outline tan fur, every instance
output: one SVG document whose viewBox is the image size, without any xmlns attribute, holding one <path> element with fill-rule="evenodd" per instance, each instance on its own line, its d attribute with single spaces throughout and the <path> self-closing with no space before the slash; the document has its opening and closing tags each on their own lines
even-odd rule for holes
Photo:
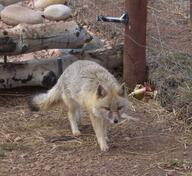
<svg viewBox="0 0 192 176">
<path fill-rule="evenodd" d="M 72 133 L 76 136 L 80 135 L 80 132 L 78 128 L 78 123 L 80 116 L 81 107 L 85 107 L 88 112 L 99 144 L 102 151 L 108 150 L 107 139 L 107 129 L 106 122 L 115 123 L 120 122 L 124 117 L 125 119 L 129 109 L 129 104 L 125 94 L 124 86 L 120 86 L 119 84 L 112 74 L 108 72 L 105 68 L 94 62 L 83 60 L 85 61 L 77 61 L 70 65 L 63 73 L 54 87 L 45 94 L 41 94 L 34 97 L 31 102 L 32 109 L 46 110 L 50 106 L 57 101 L 62 100 L 69 110 L 68 115 L 72 130 Z"/>
</svg>

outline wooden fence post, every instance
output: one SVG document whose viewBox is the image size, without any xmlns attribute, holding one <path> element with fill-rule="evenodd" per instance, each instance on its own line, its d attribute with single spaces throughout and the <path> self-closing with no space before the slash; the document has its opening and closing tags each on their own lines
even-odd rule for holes
<svg viewBox="0 0 192 176">
<path fill-rule="evenodd" d="M 147 0 L 126 0 L 125 3 L 125 7 L 128 12 L 129 16 L 129 23 L 130 24 L 126 25 L 125 32 L 125 36 L 124 55 L 124 59 L 123 63 L 124 65 L 123 74 L 124 80 L 127 84 L 129 88 L 134 88 L 135 85 L 139 83 L 143 83 L 145 81 L 146 73 L 146 34 L 147 12 Z"/>
<path fill-rule="evenodd" d="M 190 25 L 192 25 L 192 0 L 190 0 Z"/>
</svg>

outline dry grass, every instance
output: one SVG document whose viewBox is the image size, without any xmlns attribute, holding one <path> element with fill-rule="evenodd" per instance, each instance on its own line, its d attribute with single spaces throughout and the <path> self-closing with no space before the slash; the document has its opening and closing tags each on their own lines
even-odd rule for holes
<svg viewBox="0 0 192 176">
<path fill-rule="evenodd" d="M 65 111 L 61 105 L 51 109 L 47 112 L 33 113 L 29 112 L 26 103 L 27 98 L 32 92 L 0 93 L 0 159 L 4 165 L 11 168 L 16 168 L 26 174 L 37 171 L 42 174 L 44 166 L 51 165 L 57 170 L 61 170 L 67 166 L 65 171 L 72 170 L 74 166 L 80 169 L 75 172 L 81 175 L 82 168 L 86 168 L 98 171 L 108 166 L 109 170 L 114 168 L 108 165 L 111 161 L 118 176 L 121 173 L 127 174 L 127 169 L 132 175 L 142 173 L 143 175 L 157 175 L 156 172 L 166 174 L 165 170 L 170 169 L 175 171 L 181 175 L 190 176 L 192 171 L 191 166 L 191 161 L 185 159 L 183 152 L 190 150 L 189 148 L 192 143 L 192 127 L 191 123 L 185 123 L 191 121 L 191 91 L 192 65 L 190 57 L 192 53 L 191 48 L 187 39 L 191 37 L 190 28 L 186 26 L 188 19 L 188 1 L 180 1 L 166 0 L 156 1 L 150 0 L 148 8 L 149 12 L 148 29 L 148 44 L 147 57 L 150 70 L 150 78 L 158 90 L 159 94 L 157 101 L 142 102 L 131 98 L 133 115 L 140 120 L 136 122 L 126 122 L 114 127 L 110 127 L 109 134 L 112 139 L 110 143 L 111 151 L 105 154 L 100 154 L 94 133 L 86 114 L 81 126 L 82 136 L 71 140 L 65 141 L 49 142 L 48 139 L 54 137 L 71 136 L 71 132 Z M 95 18 L 98 15 L 111 15 L 117 16 L 122 13 L 123 6 L 122 1 L 113 1 L 109 0 L 96 5 L 101 8 L 95 10 L 95 6 L 89 4 L 93 1 L 87 2 L 90 7 L 85 4 L 81 5 L 77 9 L 80 14 L 77 18 L 89 28 L 93 30 L 97 34 L 114 41 L 115 44 L 119 43 L 123 37 L 122 26 L 101 24 L 96 23 Z M 14 173 L 21 173 L 15 171 L 10 169 L 9 172 Z M 160 105 L 165 106 L 171 112 L 164 109 Z M 26 166 L 30 166 L 30 170 L 25 170 Z M 26 159 L 22 160 L 26 153 Z M 119 168 L 115 168 L 119 164 Z M 191 150 L 188 155 L 190 156 Z"/>
<path fill-rule="evenodd" d="M 67 121 L 66 112 L 62 105 L 52 108 L 47 112 L 30 113 L 26 105 L 27 96 L 22 97 L 14 96 L 14 93 L 10 96 L 0 96 L 0 103 L 1 105 L 0 110 L 1 114 L 0 123 L 0 160 L 8 166 L 5 167 L 21 167 L 14 155 L 24 158 L 30 163 L 34 163 L 30 159 L 34 155 L 37 159 L 45 157 L 41 163 L 45 168 L 46 163 L 53 163 L 49 157 L 57 158 L 61 155 L 65 156 L 59 160 L 54 159 L 54 163 L 62 163 L 66 160 L 66 156 L 71 158 L 75 161 L 83 152 L 83 157 L 86 155 L 93 155 L 97 156 L 99 152 L 97 142 L 87 114 L 85 112 L 85 118 L 82 119 L 82 124 L 80 127 L 83 136 L 66 141 L 49 142 L 49 138 L 68 136 L 72 136 L 68 120 Z M 126 122 L 117 126 L 110 127 L 109 131 L 109 135 L 113 140 L 109 143 L 111 148 L 111 152 L 104 154 L 108 163 L 109 158 L 114 159 L 113 156 L 120 158 L 126 154 L 127 155 L 138 158 L 138 161 L 145 161 L 150 162 L 158 158 L 159 163 L 167 163 L 161 160 L 162 155 L 165 155 L 174 151 L 180 152 L 180 146 L 188 146 L 190 141 L 185 128 L 185 124 L 181 124 L 174 115 L 173 113 L 170 113 L 159 106 L 157 102 L 149 101 L 148 103 L 137 100 L 133 98 L 129 98 L 132 103 L 133 116 L 139 119 L 139 121 L 134 122 Z M 154 165 L 145 166 L 146 175 L 149 171 L 157 168 L 158 162 L 152 164 Z M 10 165 L 4 161 L 12 161 L 16 161 Z M 172 161 L 169 157 L 166 162 L 170 162 Z M 130 162 L 136 162 L 133 158 Z M 167 168 L 161 167 L 162 171 Z M 42 152 L 42 156 L 38 154 Z M 127 163 L 122 162 L 123 165 Z M 42 172 L 40 169 L 38 173 Z M 183 134 L 180 134 L 181 130 Z M 112 152 L 118 152 L 115 154 Z M 183 161 L 183 158 L 179 159 Z M 23 167 L 22 170 L 26 170 Z M 60 168 L 55 167 L 59 170 Z M 144 167 L 145 162 L 143 164 Z"/>
<path fill-rule="evenodd" d="M 166 56 L 158 59 L 159 60 L 152 60 L 149 65 L 150 69 L 149 78 L 155 85 L 155 86 L 158 91 L 158 99 L 157 99 L 161 104 L 162 106 L 167 108 L 168 110 L 173 111 L 178 118 L 183 119 L 189 122 L 191 121 L 192 113 L 192 63 L 191 59 L 188 55 L 182 54 L 170 54 Z"/>
<path fill-rule="evenodd" d="M 184 119 L 187 123 L 191 122 L 192 114 L 192 101 L 191 103 L 192 95 L 192 63 L 190 58 L 192 54 L 191 49 L 191 45 L 192 35 L 190 26 L 188 25 L 189 17 L 189 10 L 190 4 L 189 0 L 179 1 L 181 0 L 164 0 L 158 1 L 150 0 L 148 4 L 147 45 L 147 59 L 149 70 L 149 78 L 155 85 L 158 92 L 158 100 L 163 107 L 170 111 L 173 111 L 179 119 Z M 118 1 L 118 2 L 111 0 L 99 2 L 91 1 L 85 5 L 83 1 L 73 1 L 69 1 L 77 11 L 77 20 L 94 32 L 95 34 L 113 41 L 113 44 L 118 44 L 123 42 L 124 34 L 122 25 L 99 23 L 95 20 L 97 15 L 106 15 L 117 16 L 123 12 L 124 8 L 124 1 Z"/>
<path fill-rule="evenodd" d="M 7 99 L 6 103 L 4 97 L 1 97 L 5 106 L 1 106 L 0 110 L 1 114 L 0 122 L 0 148 L 4 151 L 18 150 L 28 148 L 32 149 L 40 145 L 44 145 L 46 143 L 47 137 L 52 136 L 66 136 L 66 135 L 70 136 L 71 132 L 65 111 L 64 111 L 62 106 L 55 107 L 50 110 L 48 114 L 45 112 L 34 113 L 30 113 L 26 105 L 26 99 L 23 97 L 11 97 L 12 101 L 8 100 Z M 133 105 L 133 110 L 140 111 L 140 112 L 144 111 L 148 114 L 153 114 L 154 119 L 159 119 L 165 118 L 167 113 L 157 105 L 153 103 L 148 104 L 139 101 L 135 99 L 132 99 Z M 92 128 L 89 121 L 88 122 L 86 117 L 82 122 L 83 126 L 83 134 L 81 139 L 69 141 L 71 147 L 73 143 L 77 147 L 81 146 L 83 140 L 83 144 L 88 146 L 93 143 L 93 139 L 96 146 L 96 142 Z M 126 130 L 127 126 L 127 122 L 118 127 Z M 19 138 L 19 142 L 15 141 Z M 91 135 L 94 138 L 90 139 Z M 13 106 L 13 101 L 14 103 L 15 106 Z M 65 145 L 68 143 L 67 141 Z"/>
</svg>

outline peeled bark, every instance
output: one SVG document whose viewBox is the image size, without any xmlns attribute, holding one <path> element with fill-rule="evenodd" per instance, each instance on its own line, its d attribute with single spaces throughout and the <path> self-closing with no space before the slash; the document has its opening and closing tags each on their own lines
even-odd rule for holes
<svg viewBox="0 0 192 176">
<path fill-rule="evenodd" d="M 33 25 L 20 24 L 13 28 L 0 31 L 0 55 L 14 55 L 32 52 L 44 49 L 65 48 L 78 48 L 83 47 L 81 46 L 92 39 L 92 38 L 84 29 L 76 24 L 76 22 L 72 21 L 71 22 L 67 22 L 49 23 Z"/>
<path fill-rule="evenodd" d="M 10 88 L 26 86 L 40 86 L 49 88 L 53 86 L 56 82 L 59 77 L 66 68 L 68 66 L 72 63 L 80 59 L 85 60 L 91 60 L 96 62 L 102 65 L 108 69 L 112 72 L 122 66 L 123 45 L 121 45 L 114 48 L 109 49 L 105 49 L 94 51 L 88 52 L 84 52 L 81 50 L 71 50 L 63 56 L 57 58 L 43 59 L 36 59 L 20 63 L 9 63 L 0 65 L 0 88 Z"/>
</svg>

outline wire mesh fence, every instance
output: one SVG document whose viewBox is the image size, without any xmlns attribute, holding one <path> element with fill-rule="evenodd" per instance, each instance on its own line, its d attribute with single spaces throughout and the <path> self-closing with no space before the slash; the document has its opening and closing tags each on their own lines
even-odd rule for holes
<svg viewBox="0 0 192 176">
<path fill-rule="evenodd" d="M 159 0 L 161 1 L 150 0 L 148 4 L 148 22 L 147 26 L 148 26 L 147 38 L 148 42 L 147 44 L 147 48 L 156 49 L 164 50 L 169 51 L 174 51 L 174 49 L 185 53 L 191 53 L 190 49 L 178 45 L 179 48 L 174 48 L 171 43 L 167 42 L 167 36 L 168 34 L 172 36 L 172 38 L 176 37 L 178 32 L 182 30 L 183 25 L 185 25 L 185 29 L 191 29 L 187 24 L 189 19 L 190 9 L 190 0 Z M 96 18 L 98 15 L 111 16 L 120 16 L 125 10 L 124 3 L 125 5 L 125 0 L 121 0 L 117 1 L 113 0 L 70 0 L 69 2 L 76 11 L 77 20 L 82 23 L 88 26 L 97 35 L 99 35 L 109 40 L 112 39 L 115 44 L 123 42 L 124 36 L 124 24 L 118 24 L 101 22 L 97 22 Z M 167 32 L 169 28 L 170 32 Z"/>
<path fill-rule="evenodd" d="M 96 34 L 109 40 L 111 39 L 118 40 L 118 42 L 122 42 L 124 37 L 124 25 L 120 24 L 111 23 L 99 22 L 97 20 L 97 16 L 101 15 L 105 16 L 109 16 L 120 17 L 125 10 L 124 7 L 124 0 L 115 1 L 113 0 L 89 0 L 91 1 L 85 0 L 70 0 L 69 2 L 75 10 L 76 12 L 77 20 L 86 25 L 88 25 L 91 30 Z"/>
<path fill-rule="evenodd" d="M 149 0 L 148 3 L 147 36 L 147 64 L 150 68 L 150 79 L 154 81 L 159 92 L 159 101 L 162 106 L 169 107 L 172 109 L 175 107 L 185 109 L 180 112 L 186 116 L 187 116 L 188 108 L 187 104 L 191 105 L 191 100 L 189 94 L 191 95 L 192 77 L 188 75 L 192 75 L 192 62 L 190 58 L 192 54 L 192 29 L 190 21 L 190 0 Z M 123 42 L 125 34 L 124 33 L 124 24 L 105 23 L 97 22 L 95 18 L 99 15 L 114 16 L 120 16 L 125 10 L 124 6 L 125 0 L 121 0 L 117 1 L 113 0 L 70 0 L 70 2 L 74 8 L 77 14 L 77 20 L 88 26 L 90 30 L 96 34 L 109 40 L 112 40 L 115 45 Z M 141 44 L 129 37 L 127 37 L 141 47 Z"/>
</svg>

